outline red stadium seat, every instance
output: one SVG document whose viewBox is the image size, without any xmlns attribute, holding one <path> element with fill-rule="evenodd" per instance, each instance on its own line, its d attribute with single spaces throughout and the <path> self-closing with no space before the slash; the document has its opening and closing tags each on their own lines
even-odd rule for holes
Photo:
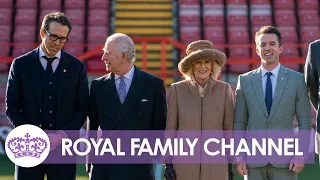
<svg viewBox="0 0 320 180">
<path fill-rule="evenodd" d="M 256 26 L 252 26 L 251 29 L 251 37 L 253 41 L 254 44 L 255 42 L 255 33 L 263 26 L 261 25 L 254 25 Z"/>
<path fill-rule="evenodd" d="M 204 7 L 223 7 L 224 5 L 223 0 L 203 0 L 203 3 Z"/>
<path fill-rule="evenodd" d="M 87 37 L 88 41 L 88 43 L 99 43 L 97 44 L 102 45 L 105 41 L 108 36 L 108 27 L 106 26 L 89 26 L 88 29 Z"/>
<path fill-rule="evenodd" d="M 0 0 L 1 8 L 12 8 L 13 0 Z"/>
<path fill-rule="evenodd" d="M 108 10 L 100 9 L 91 9 L 89 10 L 88 23 L 90 25 L 103 25 L 108 26 L 109 24 L 109 14 Z"/>
<path fill-rule="evenodd" d="M 252 25 L 263 25 L 272 24 L 271 9 L 252 9 L 251 12 L 251 19 Z"/>
<path fill-rule="evenodd" d="M 309 43 L 317 39 L 319 39 L 320 35 L 319 28 L 319 26 L 315 25 L 303 25 L 305 26 L 300 26 L 300 36 L 303 43 Z"/>
<path fill-rule="evenodd" d="M 195 7 L 191 9 L 187 8 L 180 8 L 180 24 L 183 25 L 199 25 L 200 23 L 200 15 L 199 6 L 193 6 Z"/>
<path fill-rule="evenodd" d="M 204 20 L 204 24 L 207 25 L 211 25 L 209 24 L 215 25 L 220 24 L 224 24 L 224 14 L 223 9 L 219 8 L 221 9 L 204 8 L 204 16 L 203 14 Z"/>
<path fill-rule="evenodd" d="M 271 5 L 270 0 L 250 0 L 250 4 L 252 9 L 260 9 L 271 8 Z"/>
<path fill-rule="evenodd" d="M 0 42 L 9 42 L 10 40 L 11 30 L 11 26 L 9 25 L 0 25 Z M 2 45 L 1 48 L 3 47 Z"/>
<path fill-rule="evenodd" d="M 109 1 L 103 0 L 90 0 L 89 3 L 89 8 L 92 9 L 104 9 L 104 10 L 108 9 L 109 5 Z"/>
<path fill-rule="evenodd" d="M 225 36 L 224 27 L 222 26 L 205 26 L 204 31 L 204 37 L 205 39 L 210 41 L 214 43 L 215 44 L 225 44 Z"/>
<path fill-rule="evenodd" d="M 64 3 L 65 9 L 84 9 L 85 5 L 85 0 L 64 0 Z"/>
<path fill-rule="evenodd" d="M 182 5 L 198 5 L 199 4 L 199 0 L 179 0 L 179 4 Z"/>
<path fill-rule="evenodd" d="M 15 45 L 14 49 L 13 50 L 13 54 L 12 54 L 14 58 L 18 57 L 24 54 L 33 50 L 34 48 L 33 46 L 23 45 Z"/>
<path fill-rule="evenodd" d="M 61 7 L 61 0 L 40 0 L 40 8 L 43 9 L 56 9 L 58 10 L 59 9 L 60 11 Z"/>
<path fill-rule="evenodd" d="M 34 42 L 35 38 L 36 28 L 34 25 L 17 25 L 16 27 L 15 25 L 14 40 L 16 42 Z"/>
<path fill-rule="evenodd" d="M 227 7 L 229 8 L 234 7 L 238 8 L 241 7 L 245 7 L 246 9 L 247 5 L 247 1 L 245 0 L 227 0 Z"/>
<path fill-rule="evenodd" d="M 82 26 L 73 26 L 68 38 L 69 38 L 68 43 L 70 42 L 73 43 L 83 43 L 84 41 L 84 27 Z"/>
<path fill-rule="evenodd" d="M 301 9 L 318 9 L 319 7 L 318 1 L 316 0 L 298 0 L 298 8 Z"/>
<path fill-rule="evenodd" d="M 36 21 L 35 20 L 37 16 L 37 10 L 35 9 L 17 9 L 17 12 L 15 18 L 15 24 L 18 25 L 35 25 Z"/>
<path fill-rule="evenodd" d="M 83 54 L 83 46 L 75 45 L 71 43 L 66 43 L 64 47 L 64 51 L 65 51 L 74 56 L 77 57 Z"/>
<path fill-rule="evenodd" d="M 78 9 L 67 9 L 66 8 L 65 13 L 73 25 L 84 25 L 85 21 L 85 14 L 84 10 Z"/>
<path fill-rule="evenodd" d="M 12 19 L 11 20 L 12 14 L 11 14 L 12 12 L 10 8 L 1 8 L 0 11 L 0 21 L 2 25 L 11 25 Z"/>
<path fill-rule="evenodd" d="M 301 25 L 308 25 L 306 24 L 314 25 L 319 24 L 319 14 L 317 9 L 300 9 L 299 12 L 299 21 Z"/>
<path fill-rule="evenodd" d="M 10 46 L 7 44 L 3 45 L 1 45 L 0 52 L 0 57 L 8 57 L 9 56 Z"/>
<path fill-rule="evenodd" d="M 283 44 L 284 43 L 296 43 L 298 42 L 298 38 L 296 28 L 296 26 L 292 25 L 294 26 L 289 26 L 283 25 L 285 26 L 277 26 L 277 27 L 281 33 L 282 37 Z"/>
<path fill-rule="evenodd" d="M 200 27 L 198 26 L 181 26 L 180 29 L 180 41 L 186 44 L 187 44 L 193 41 L 201 39 L 200 38 Z"/>
<path fill-rule="evenodd" d="M 249 39 L 248 28 L 247 26 L 229 26 L 228 29 L 228 35 L 229 43 L 233 44 L 236 43 L 241 43 L 241 44 L 245 43 L 249 43 Z"/>
<path fill-rule="evenodd" d="M 86 66 L 88 71 L 97 71 L 102 72 L 106 71 L 106 67 L 104 63 L 99 59 L 91 59 L 86 61 Z"/>
<path fill-rule="evenodd" d="M 244 25 L 244 26 L 248 24 L 248 17 L 247 10 L 245 9 L 228 9 L 227 14 L 227 19 L 228 25 Z"/>
<path fill-rule="evenodd" d="M 283 59 L 295 59 L 299 58 L 299 53 L 297 48 L 293 47 L 286 47 L 286 45 L 284 44 L 282 53 L 280 55 L 280 60 Z"/>
<path fill-rule="evenodd" d="M 274 3 L 274 4 L 275 9 L 294 9 L 295 7 L 295 2 L 292 0 L 275 0 Z"/>
<path fill-rule="evenodd" d="M 37 7 L 37 0 L 16 0 L 16 8 L 33 8 L 35 11 Z"/>
<path fill-rule="evenodd" d="M 231 47 L 233 48 L 229 48 L 229 58 L 236 59 L 247 59 L 251 57 L 251 53 L 249 48 L 235 47 Z"/>
<path fill-rule="evenodd" d="M 296 24 L 296 20 L 295 11 L 292 9 L 279 9 L 277 10 L 276 8 L 275 13 L 275 21 L 277 25 L 284 25 L 284 24 L 288 25 L 292 25 Z"/>
</svg>

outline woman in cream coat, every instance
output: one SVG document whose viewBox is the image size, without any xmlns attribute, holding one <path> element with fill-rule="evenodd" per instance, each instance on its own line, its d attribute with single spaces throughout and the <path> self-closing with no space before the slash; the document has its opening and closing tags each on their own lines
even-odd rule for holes
<svg viewBox="0 0 320 180">
<path fill-rule="evenodd" d="M 210 41 L 200 40 L 189 44 L 186 51 L 188 56 L 181 60 L 178 66 L 180 72 L 185 76 L 186 80 L 175 83 L 171 85 L 168 105 L 168 110 L 166 130 L 233 130 L 234 102 L 231 86 L 227 83 L 217 80 L 219 74 L 226 61 L 226 56 L 221 52 L 214 49 L 213 45 Z M 167 165 L 165 175 L 167 179 L 186 180 L 228 180 L 228 164 L 174 164 L 172 165 Z"/>
</svg>

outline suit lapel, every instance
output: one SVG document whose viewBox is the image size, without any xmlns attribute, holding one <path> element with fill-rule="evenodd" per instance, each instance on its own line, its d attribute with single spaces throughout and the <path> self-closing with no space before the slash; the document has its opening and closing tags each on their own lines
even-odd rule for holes
<svg viewBox="0 0 320 180">
<path fill-rule="evenodd" d="M 279 71 L 277 79 L 277 82 L 274 96 L 270 113 L 269 120 L 271 119 L 278 105 L 284 90 L 284 89 L 286 85 L 287 79 L 287 72 L 286 68 L 281 65 Z"/>
<path fill-rule="evenodd" d="M 60 67 L 57 69 L 60 71 L 59 74 L 59 78 L 58 83 L 59 81 L 58 92 L 58 104 L 61 104 L 59 103 L 61 99 L 64 92 L 65 88 L 66 87 L 68 78 L 67 77 L 70 72 L 70 70 L 68 70 L 68 61 L 65 57 L 65 54 L 62 50 L 61 53 L 61 58 L 59 64 Z"/>
<path fill-rule="evenodd" d="M 115 84 L 115 75 L 112 73 L 108 73 L 110 74 L 107 74 L 104 80 L 104 82 L 102 88 L 102 94 L 105 94 L 105 96 L 102 96 L 106 98 L 105 101 L 111 101 L 111 104 L 114 104 L 116 105 L 116 107 L 120 106 L 120 100 L 119 100 Z M 114 96 L 109 96 L 110 94 Z M 109 108 L 111 106 L 109 106 L 110 104 L 108 104 Z M 114 111 L 112 112 L 117 112 L 115 111 Z M 114 107 L 113 105 L 112 107 Z"/>
<path fill-rule="evenodd" d="M 256 95 L 262 110 L 263 110 L 264 113 L 267 118 L 268 116 L 268 114 L 266 106 L 264 99 L 264 95 L 262 87 L 262 75 L 261 68 L 258 68 L 253 74 L 252 82 L 255 92 Z"/>
<path fill-rule="evenodd" d="M 118 112 L 118 118 L 115 122 L 114 126 L 112 127 L 115 127 L 127 113 L 131 108 L 137 101 L 137 98 L 141 97 L 138 95 L 143 92 L 141 91 L 144 89 L 145 85 L 147 82 L 146 80 L 139 69 L 135 67 L 135 70 L 133 78 L 128 92 L 124 102 Z"/>
<path fill-rule="evenodd" d="M 41 78 L 40 71 L 42 67 L 39 58 L 39 46 L 38 48 L 34 50 L 31 54 L 30 58 L 30 62 L 31 66 L 30 65 L 30 70 L 32 74 L 31 78 L 32 78 L 33 85 L 36 97 L 41 108 L 42 105 L 41 102 Z"/>
</svg>

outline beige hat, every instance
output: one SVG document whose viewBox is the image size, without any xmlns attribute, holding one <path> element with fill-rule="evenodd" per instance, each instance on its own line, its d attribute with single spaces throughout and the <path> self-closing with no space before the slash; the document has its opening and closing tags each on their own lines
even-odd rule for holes
<svg viewBox="0 0 320 180">
<path fill-rule="evenodd" d="M 225 65 L 226 61 L 226 57 L 225 54 L 215 49 L 212 43 L 212 42 L 205 40 L 199 40 L 193 42 L 189 44 L 186 50 L 187 56 L 182 59 L 178 64 L 178 68 L 181 73 L 186 76 L 191 76 L 188 73 L 193 64 L 200 60 L 208 60 L 212 62 L 213 66 L 213 70 L 214 70 L 213 75 L 214 78 L 217 78 L 221 71 L 221 68 Z"/>
</svg>

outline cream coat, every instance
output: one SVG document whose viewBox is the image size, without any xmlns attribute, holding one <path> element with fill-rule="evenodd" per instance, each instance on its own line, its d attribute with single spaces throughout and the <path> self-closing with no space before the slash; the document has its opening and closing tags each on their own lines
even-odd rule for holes
<svg viewBox="0 0 320 180">
<path fill-rule="evenodd" d="M 201 99 L 197 86 L 193 81 L 187 80 L 178 82 L 171 85 L 170 92 L 168 110 L 167 123 L 166 130 L 233 130 L 234 106 L 234 101 L 231 86 L 227 83 L 221 81 L 210 79 L 204 94 L 204 97 Z M 207 180 L 211 179 L 224 180 L 228 179 L 228 164 L 174 164 L 174 169 L 177 176 L 177 180 Z"/>
</svg>

